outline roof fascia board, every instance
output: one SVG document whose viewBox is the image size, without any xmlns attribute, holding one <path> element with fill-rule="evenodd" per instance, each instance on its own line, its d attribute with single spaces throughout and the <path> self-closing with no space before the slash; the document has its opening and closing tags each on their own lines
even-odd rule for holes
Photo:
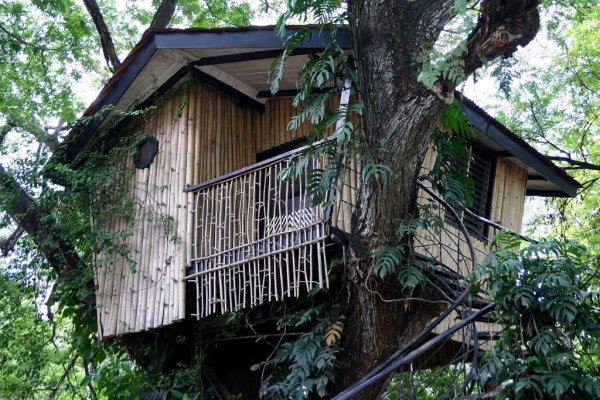
<svg viewBox="0 0 600 400">
<path fill-rule="evenodd" d="M 201 32 L 156 32 L 154 38 L 157 48 L 162 49 L 203 49 L 226 48 L 276 48 L 283 49 L 288 38 L 295 33 L 296 29 L 287 31 L 285 38 L 279 37 L 273 29 L 268 30 L 234 31 L 225 31 L 213 32 L 209 31 Z M 314 49 L 322 49 L 327 45 L 331 37 L 330 31 L 326 30 L 321 31 L 314 31 L 310 34 L 300 43 L 299 48 Z M 345 49 L 350 47 L 350 36 L 347 30 L 342 30 L 337 33 L 337 39 L 339 46 Z"/>
<path fill-rule="evenodd" d="M 132 83 L 153 55 L 157 49 L 155 41 L 150 40 L 146 45 L 142 47 L 138 54 L 124 70 L 123 73 L 109 91 L 101 100 L 98 104 L 91 104 L 90 109 L 100 110 L 103 106 L 116 104 Z M 80 152 L 85 149 L 89 142 L 89 136 L 101 126 L 109 112 L 105 112 L 104 114 L 92 119 L 73 140 L 67 144 L 64 161 L 69 164 L 73 163 Z"/>
<path fill-rule="evenodd" d="M 468 117 L 472 125 L 498 144 L 515 157 L 536 170 L 545 178 L 556 185 L 565 193 L 562 194 L 572 197 L 576 195 L 577 189 L 580 185 L 547 159 L 523 141 L 502 130 L 479 110 L 470 100 L 463 98 L 460 104 L 461 108 Z"/>
</svg>

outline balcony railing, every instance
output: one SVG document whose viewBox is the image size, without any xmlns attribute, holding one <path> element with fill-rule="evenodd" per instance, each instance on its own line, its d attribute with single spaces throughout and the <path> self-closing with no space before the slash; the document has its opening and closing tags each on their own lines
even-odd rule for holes
<svg viewBox="0 0 600 400">
<path fill-rule="evenodd" d="M 313 157 L 296 176 L 288 180 L 281 179 L 281 172 L 287 167 L 290 153 L 274 158 L 188 189 L 194 193 L 195 228 L 190 272 L 187 277 L 196 283 L 197 312 L 196 317 L 200 318 L 217 313 L 224 313 L 258 305 L 264 302 L 281 300 L 286 297 L 298 297 L 302 291 L 308 292 L 316 286 L 325 287 L 329 286 L 325 249 L 329 223 L 323 206 L 311 206 L 306 193 L 308 170 L 322 168 L 323 160 L 319 157 Z"/>
</svg>

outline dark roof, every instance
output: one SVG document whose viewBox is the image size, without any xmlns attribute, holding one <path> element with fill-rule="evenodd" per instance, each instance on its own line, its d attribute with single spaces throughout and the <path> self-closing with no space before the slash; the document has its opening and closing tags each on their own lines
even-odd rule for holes
<svg viewBox="0 0 600 400">
<path fill-rule="evenodd" d="M 77 124 L 53 158 L 68 163 L 75 163 L 78 156 L 93 145 L 99 133 L 110 118 L 112 111 L 106 110 L 99 118 L 91 118 L 106 106 L 120 106 L 126 109 L 150 102 L 154 96 L 174 84 L 190 71 L 203 76 L 213 84 L 219 79 L 202 70 L 203 66 L 215 65 L 224 69 L 234 64 L 245 65 L 250 62 L 264 62 L 266 75 L 270 61 L 285 47 L 285 40 L 277 36 L 272 25 L 259 27 L 208 29 L 167 29 L 146 31 L 141 40 L 132 50 L 118 69 L 105 85 L 96 99 L 82 115 L 87 122 Z M 531 195 L 574 196 L 580 185 L 561 169 L 468 99 L 462 98 L 462 107 L 476 130 L 482 133 L 488 146 L 506 156 L 513 157 L 528 168 L 529 176 L 527 193 Z M 330 31 L 308 26 L 288 26 L 287 30 L 289 35 L 302 28 L 313 29 L 313 33 L 298 47 L 298 64 L 309 52 L 317 52 L 324 47 L 329 39 Z M 252 90 L 236 89 L 224 84 L 225 89 L 234 91 L 259 107 L 264 100 L 265 87 L 247 86 Z M 350 35 L 346 30 L 337 35 L 341 48 L 350 49 Z M 161 85 L 150 90 L 150 83 L 153 79 Z M 248 74 L 238 76 L 242 86 Z M 154 74 L 161 75 L 152 79 L 148 75 Z"/>
</svg>

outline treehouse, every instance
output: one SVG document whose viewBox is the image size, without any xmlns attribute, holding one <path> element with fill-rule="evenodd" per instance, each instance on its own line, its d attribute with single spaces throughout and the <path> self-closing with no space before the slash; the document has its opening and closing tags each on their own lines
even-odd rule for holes
<svg viewBox="0 0 600 400">
<path fill-rule="evenodd" d="M 269 27 L 208 30 L 161 30 L 147 32 L 86 111 L 87 123 L 76 126 L 56 157 L 75 166 L 85 163 L 88 152 L 107 148 L 118 139 L 130 139 L 137 150 L 113 161 L 121 166 L 126 185 L 123 194 L 134 199 L 133 219 L 126 223 L 115 216 L 104 229 L 114 233 L 127 228 L 130 234 L 118 238 L 129 250 L 129 256 L 107 249 L 97 255 L 96 296 L 98 327 L 101 338 L 164 327 L 187 318 L 203 318 L 296 297 L 317 287 L 330 287 L 331 254 L 342 252 L 350 233 L 350 219 L 361 182 L 360 164 L 351 160 L 341 184 L 331 188 L 329 204 L 314 206 L 307 200 L 307 182 L 310 172 L 323 167 L 328 160 L 322 155 L 313 156 L 292 179 L 281 179 L 292 155 L 300 153 L 310 126 L 288 131 L 287 124 L 296 112 L 291 101 L 297 90 L 296 76 L 310 54 L 321 52 L 328 38 L 328 32 L 314 32 L 289 57 L 278 93 L 271 95 L 267 72 L 285 44 Z M 451 214 L 448 208 L 426 181 L 420 182 L 419 202 L 436 205 L 432 209 L 448 222 L 444 230 L 419 232 L 414 239 L 414 248 L 423 260 L 432 260 L 459 277 L 472 270 L 475 254 L 485 255 L 487 239 L 501 226 L 519 232 L 526 195 L 549 196 L 574 196 L 579 184 L 466 98 L 461 104 L 477 135 L 469 144 L 470 160 L 464 167 L 475 183 L 474 201 L 467 211 Z M 435 154 L 430 150 L 421 169 L 424 176 L 433 165 Z M 349 36 L 340 35 L 337 39 L 350 55 Z M 330 105 L 335 108 L 345 101 L 338 98 Z"/>
</svg>

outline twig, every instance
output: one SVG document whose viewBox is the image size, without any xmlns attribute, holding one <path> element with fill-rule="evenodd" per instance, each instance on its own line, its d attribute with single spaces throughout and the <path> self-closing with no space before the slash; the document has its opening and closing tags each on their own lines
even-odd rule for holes
<svg viewBox="0 0 600 400">
<path fill-rule="evenodd" d="M 98 398 L 97 394 L 91 382 L 91 381 L 87 383 L 87 386 L 90 392 L 90 396 L 92 400 L 97 400 Z M 84 370 L 86 374 L 86 376 L 90 375 L 90 371 L 88 363 L 84 360 L 83 363 Z"/>
</svg>

